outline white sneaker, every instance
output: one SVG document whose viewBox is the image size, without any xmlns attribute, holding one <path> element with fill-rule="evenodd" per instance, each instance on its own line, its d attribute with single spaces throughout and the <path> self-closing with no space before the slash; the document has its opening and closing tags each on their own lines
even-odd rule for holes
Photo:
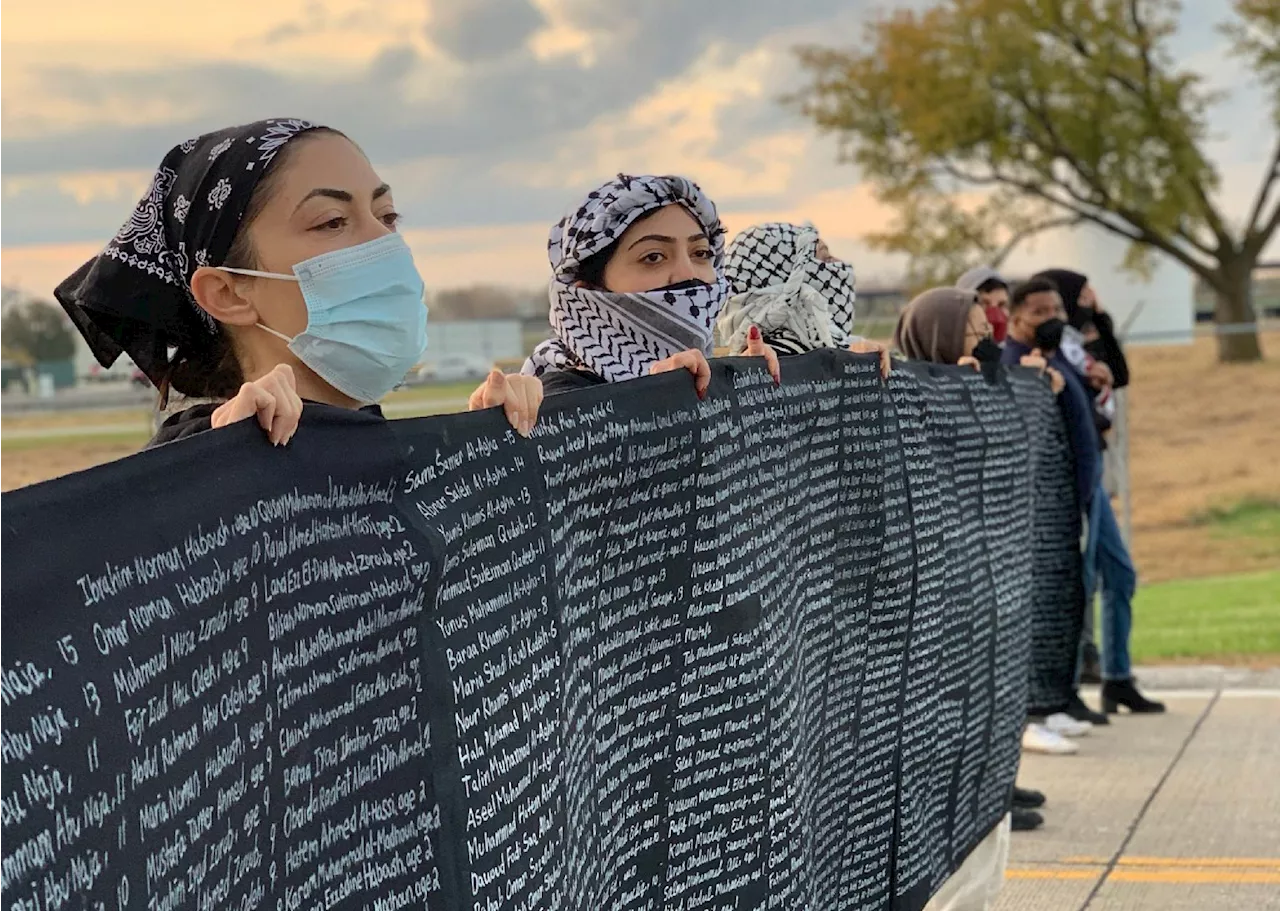
<svg viewBox="0 0 1280 911">
<path fill-rule="evenodd" d="M 1077 744 L 1039 723 L 1027 723 L 1022 736 L 1022 749 L 1027 752 L 1060 755 L 1075 754 L 1079 748 Z"/>
<path fill-rule="evenodd" d="M 1054 733 L 1067 737 L 1078 737 L 1086 735 L 1093 729 L 1093 724 L 1086 720 L 1078 720 L 1064 712 L 1059 712 L 1045 717 L 1044 726 Z"/>
</svg>

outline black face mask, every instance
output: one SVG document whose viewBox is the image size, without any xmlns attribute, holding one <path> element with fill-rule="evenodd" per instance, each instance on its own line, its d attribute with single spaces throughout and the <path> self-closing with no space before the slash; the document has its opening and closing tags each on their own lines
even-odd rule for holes
<svg viewBox="0 0 1280 911">
<path fill-rule="evenodd" d="M 971 356 L 982 364 L 989 364 L 998 363 L 1002 356 L 1002 348 L 989 336 L 985 336 L 975 345 Z"/>
<path fill-rule="evenodd" d="M 654 289 L 650 293 L 655 293 L 669 291 L 675 291 L 708 286 L 710 283 L 695 278 L 691 278 L 672 284 Z"/>
<path fill-rule="evenodd" d="M 1035 331 L 1036 346 L 1046 355 L 1057 351 L 1060 346 L 1066 324 L 1062 319 L 1052 318 L 1040 324 Z"/>
</svg>

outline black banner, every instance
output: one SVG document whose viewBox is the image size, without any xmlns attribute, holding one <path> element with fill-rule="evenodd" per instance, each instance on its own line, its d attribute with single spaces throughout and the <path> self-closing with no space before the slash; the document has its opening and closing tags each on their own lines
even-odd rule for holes
<svg viewBox="0 0 1280 911">
<path fill-rule="evenodd" d="M 389 423 L 361 416 L 305 423 L 288 449 L 274 450 L 248 422 L 3 498 L 3 904 L 11 909 L 405 908 L 919 908 L 1006 811 L 1031 678 L 1032 596 L 1050 556 L 1077 548 L 1064 523 L 1044 524 L 1045 497 L 1069 482 L 1056 408 L 1041 380 L 1019 376 L 990 383 L 970 371 L 909 365 L 881 382 L 874 358 L 827 352 L 787 360 L 782 388 L 748 360 L 717 361 L 706 401 L 694 397 L 687 374 L 670 375 L 548 399 L 532 439 L 518 438 L 495 411 Z"/>
</svg>

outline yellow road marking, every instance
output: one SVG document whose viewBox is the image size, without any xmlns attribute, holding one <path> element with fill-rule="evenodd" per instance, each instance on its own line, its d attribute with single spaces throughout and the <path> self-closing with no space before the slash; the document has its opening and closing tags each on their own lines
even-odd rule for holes
<svg viewBox="0 0 1280 911">
<path fill-rule="evenodd" d="M 1208 868 L 1256 868 L 1280 870 L 1280 858 L 1193 857 L 1185 858 L 1159 857 L 1125 856 L 1118 860 L 1118 866 L 1142 866 Z M 1110 864 L 1110 859 L 1093 857 L 1067 857 L 1061 863 L 1069 864 L 1104 865 Z"/>
<path fill-rule="evenodd" d="M 1143 857 L 1122 857 L 1108 876 L 1109 880 L 1124 882 L 1186 884 L 1280 884 L 1280 858 L 1241 858 L 1219 857 L 1185 858 Z M 1006 872 L 1007 879 L 1050 880 L 1092 880 L 1101 877 L 1111 860 L 1093 857 L 1071 857 L 1063 860 L 1060 866 L 1011 866 Z"/>
</svg>

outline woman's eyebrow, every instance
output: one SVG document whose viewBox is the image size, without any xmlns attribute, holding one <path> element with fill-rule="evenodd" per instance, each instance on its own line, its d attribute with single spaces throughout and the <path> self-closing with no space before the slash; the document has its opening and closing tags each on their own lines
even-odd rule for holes
<svg viewBox="0 0 1280 911">
<path fill-rule="evenodd" d="M 637 239 L 633 244 L 629 245 L 628 249 L 632 249 L 636 246 L 647 241 L 656 241 L 656 242 L 673 244 L 676 242 L 675 238 L 669 236 L 654 234 L 649 234 Z"/>
<path fill-rule="evenodd" d="M 312 198 L 321 197 L 334 199 L 340 201 L 349 203 L 354 201 L 352 194 L 344 190 L 331 188 L 315 188 L 303 197 L 295 208 L 295 212 L 299 209 Z"/>
<path fill-rule="evenodd" d="M 354 197 L 349 191 L 333 188 L 315 188 L 308 193 L 298 204 L 295 211 L 312 198 L 321 197 L 330 198 L 343 202 L 350 203 L 354 201 Z M 384 183 L 374 190 L 371 199 L 376 200 L 390 192 L 391 188 L 388 184 Z"/>
<path fill-rule="evenodd" d="M 628 249 L 632 249 L 636 246 L 644 242 L 649 241 L 672 244 L 676 243 L 676 238 L 664 235 L 654 234 L 650 234 L 637 239 L 633 244 L 629 245 Z M 688 237 L 687 241 L 691 243 L 704 240 L 707 240 L 706 233 L 700 232 Z"/>
</svg>

